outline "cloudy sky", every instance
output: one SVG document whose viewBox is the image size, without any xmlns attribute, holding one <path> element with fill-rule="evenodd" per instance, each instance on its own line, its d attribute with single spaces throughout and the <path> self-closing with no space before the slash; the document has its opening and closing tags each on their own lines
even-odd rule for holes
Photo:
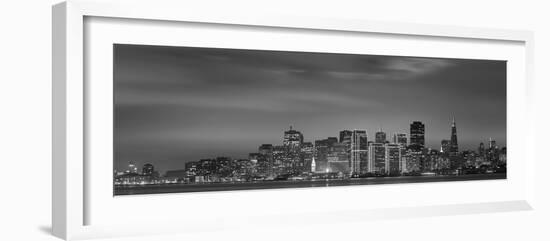
<svg viewBox="0 0 550 241">
<path fill-rule="evenodd" d="M 183 168 L 185 162 L 218 156 L 245 157 L 263 143 L 282 144 L 283 132 L 291 125 L 303 133 L 306 142 L 338 135 L 339 131 L 345 129 L 366 129 L 370 141 L 381 127 L 390 136 L 397 132 L 408 133 L 411 121 L 423 121 L 426 126 L 426 142 L 428 147 L 439 148 L 441 139 L 450 139 L 450 125 L 452 118 L 456 118 L 460 150 L 476 148 L 481 141 L 486 142 L 489 137 L 496 139 L 499 146 L 506 146 L 506 63 L 502 61 L 426 58 L 408 57 L 294 52 L 129 45 L 114 45 L 115 169 L 124 170 L 130 160 L 140 165 L 149 162 L 161 171 Z"/>
</svg>

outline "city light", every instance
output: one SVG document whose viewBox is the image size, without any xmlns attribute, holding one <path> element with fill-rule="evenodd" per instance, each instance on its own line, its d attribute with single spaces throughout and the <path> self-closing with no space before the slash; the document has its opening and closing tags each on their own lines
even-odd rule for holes
<svg viewBox="0 0 550 241">
<path fill-rule="evenodd" d="M 248 159 L 235 159 L 228 157 L 219 157 L 212 159 L 204 159 L 185 163 L 185 168 L 180 170 L 168 170 L 163 176 L 156 170 L 153 164 L 145 163 L 140 174 L 135 161 L 129 162 L 127 171 L 121 172 L 114 171 L 114 186 L 192 184 L 225 183 L 256 183 L 280 181 L 300 182 L 306 180 L 345 180 L 374 177 L 419 176 L 431 177 L 444 176 L 461 176 L 470 174 L 483 175 L 506 173 L 506 148 L 498 148 L 494 139 L 489 138 L 489 149 L 481 142 L 478 151 L 463 150 L 459 152 L 457 126 L 454 118 L 451 125 L 451 138 L 441 141 L 441 147 L 433 149 L 425 146 L 425 125 L 419 121 L 411 122 L 409 140 L 406 133 L 396 133 L 389 141 L 385 132 L 381 129 L 376 132 L 374 141 L 369 141 L 366 130 L 341 130 L 339 138 L 330 137 L 312 142 L 305 142 L 303 133 L 291 127 L 283 133 L 282 145 L 263 144 L 259 145 L 257 152 L 250 153 Z"/>
</svg>

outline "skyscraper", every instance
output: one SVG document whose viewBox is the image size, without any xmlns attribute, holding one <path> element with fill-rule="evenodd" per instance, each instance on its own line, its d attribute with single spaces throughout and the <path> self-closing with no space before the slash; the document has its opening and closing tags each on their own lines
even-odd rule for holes
<svg viewBox="0 0 550 241">
<path fill-rule="evenodd" d="M 303 136 L 301 132 L 292 129 L 291 125 L 289 130 L 284 132 L 283 145 L 285 151 L 282 162 L 283 172 L 288 173 L 295 173 L 302 172 L 305 165 L 304 164 L 300 155 L 303 142 Z"/>
<path fill-rule="evenodd" d="M 352 134 L 353 132 L 349 130 L 341 130 L 339 134 L 339 142 L 343 144 L 345 146 L 345 150 L 348 156 L 348 160 L 351 160 L 351 150 L 352 138 Z M 351 165 L 350 166 L 351 168 Z"/>
<path fill-rule="evenodd" d="M 385 172 L 386 167 L 385 164 L 385 153 L 386 155 L 385 148 L 385 144 L 381 143 L 371 143 L 368 147 L 368 161 L 367 172 L 372 173 L 381 173 Z"/>
<path fill-rule="evenodd" d="M 352 174 L 359 174 L 363 168 L 360 166 L 366 162 L 367 144 L 367 134 L 365 130 L 354 130 L 352 133 L 351 144 L 351 148 L 350 153 L 351 151 L 350 164 L 350 170 Z"/>
<path fill-rule="evenodd" d="M 327 156 L 328 170 L 331 172 L 336 172 L 349 173 L 350 169 L 349 160 L 349 153 L 346 149 L 346 148 L 345 144 L 337 142 L 331 145 L 328 150 Z"/>
<path fill-rule="evenodd" d="M 386 133 L 382 131 L 381 127 L 379 131 L 375 133 L 375 143 L 385 143 L 386 141 Z"/>
<path fill-rule="evenodd" d="M 395 133 L 393 137 L 393 143 L 395 144 L 399 144 L 406 148 L 407 144 L 407 135 L 404 133 Z"/>
<path fill-rule="evenodd" d="M 415 151 L 420 151 L 424 148 L 425 144 L 425 127 L 423 123 L 419 121 L 415 121 L 410 124 L 410 149 L 414 150 Z"/>
<path fill-rule="evenodd" d="M 350 143 L 351 141 L 352 131 L 348 130 L 341 130 L 339 134 L 339 142 L 344 143 Z"/>
<path fill-rule="evenodd" d="M 258 157 L 258 172 L 263 175 L 270 176 L 268 175 L 273 175 L 273 171 L 274 161 L 273 150 L 274 148 L 272 144 L 262 144 L 258 149 L 259 156 Z"/>
<path fill-rule="evenodd" d="M 273 147 L 272 152 L 273 160 L 273 164 L 271 172 L 273 175 L 277 175 L 283 173 L 284 168 L 284 164 L 288 162 L 287 153 L 288 152 L 286 146 L 277 145 Z"/>
<path fill-rule="evenodd" d="M 403 164 L 404 158 L 406 154 L 407 148 L 406 150 L 407 144 L 407 134 L 403 133 L 395 133 L 393 143 L 399 145 L 399 161 L 398 165 L 399 169 L 399 173 L 403 171 Z"/>
<path fill-rule="evenodd" d="M 288 148 L 293 148 L 291 149 L 299 148 L 303 142 L 303 136 L 301 132 L 297 131 L 292 129 L 292 127 L 291 125 L 289 130 L 284 132 L 283 146 L 287 147 Z"/>
<path fill-rule="evenodd" d="M 300 152 L 300 162 L 301 170 L 307 172 L 309 171 L 312 164 L 314 152 L 314 146 L 312 142 L 303 142 Z"/>
<path fill-rule="evenodd" d="M 449 154 L 450 152 L 450 145 L 451 141 L 449 140 L 442 140 L 441 143 L 441 151 L 442 153 Z"/>
<path fill-rule="evenodd" d="M 384 147 L 385 151 L 385 173 L 389 175 L 389 174 L 396 175 L 394 174 L 399 174 L 401 167 L 401 150 L 402 146 L 398 144 L 394 144 L 386 143 Z"/>
<path fill-rule="evenodd" d="M 451 136 L 449 152 L 451 156 L 457 156 L 459 151 L 458 147 L 457 134 L 456 125 L 454 117 L 453 118 L 451 129 Z"/>
<path fill-rule="evenodd" d="M 408 149 L 402 157 L 401 166 L 401 172 L 404 173 L 411 173 L 420 172 L 421 170 L 422 158 L 422 154 L 419 152 L 417 152 L 412 149 Z"/>
<path fill-rule="evenodd" d="M 329 151 L 335 143 L 339 142 L 338 141 L 337 137 L 328 137 L 327 139 L 317 140 L 315 142 L 315 149 L 314 154 L 316 166 L 316 170 L 318 171 L 325 172 L 328 168 L 328 155 Z"/>
</svg>

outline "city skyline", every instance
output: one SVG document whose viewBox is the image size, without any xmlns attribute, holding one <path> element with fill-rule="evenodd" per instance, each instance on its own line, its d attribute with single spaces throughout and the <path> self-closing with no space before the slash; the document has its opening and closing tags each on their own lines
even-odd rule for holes
<svg viewBox="0 0 550 241">
<path fill-rule="evenodd" d="M 408 57 L 226 49 L 123 45 L 114 46 L 115 124 L 115 168 L 120 169 L 130 161 L 155 163 L 162 170 L 176 169 L 191 161 L 218 156 L 244 158 L 259 145 L 264 143 L 281 144 L 281 133 L 291 124 L 311 142 L 329 137 L 338 137 L 340 130 L 366 130 L 369 140 L 374 139 L 375 132 L 381 127 L 391 139 L 394 133 L 409 133 L 408 126 L 412 121 L 421 120 L 426 126 L 426 146 L 438 149 L 442 140 L 451 140 L 450 125 L 453 115 L 457 121 L 459 148 L 475 150 L 481 141 L 487 143 L 489 137 L 498 140 L 498 146 L 506 146 L 506 63 L 502 61 L 426 58 Z"/>
<path fill-rule="evenodd" d="M 315 143 L 326 140 L 334 137 L 337 143 L 345 143 L 345 133 L 348 133 L 350 138 L 349 143 L 353 146 L 351 138 L 357 133 L 362 133 L 367 138 L 366 149 L 372 143 L 402 144 L 408 149 L 415 149 L 413 142 L 416 142 L 411 140 L 412 126 L 418 124 L 422 124 L 422 131 L 425 125 L 420 121 L 412 121 L 411 128 L 408 133 L 403 132 L 387 133 L 383 129 L 379 129 L 371 136 L 367 130 L 357 129 L 350 130 L 346 129 L 340 130 L 337 135 L 332 136 L 328 136 L 324 138 L 312 140 L 306 139 L 302 132 L 295 129 L 290 125 L 288 130 L 284 130 L 284 132 L 279 143 L 264 143 L 258 144 L 256 149 L 252 148 L 250 152 L 244 153 L 239 157 L 224 155 L 207 156 L 194 160 L 190 160 L 186 162 L 182 162 L 179 168 L 164 170 L 156 168 L 156 171 L 169 171 L 182 170 L 187 162 L 197 162 L 203 160 L 222 158 L 229 158 L 233 160 L 245 159 L 249 160 L 250 156 L 266 145 L 273 147 L 278 146 L 283 146 L 294 145 L 298 147 L 306 143 L 311 143 L 315 150 Z M 440 145 L 437 147 L 424 146 L 417 151 L 424 149 L 448 153 L 451 155 L 459 155 L 460 152 L 479 152 L 480 145 L 484 147 L 486 142 L 489 148 L 493 147 L 498 149 L 507 147 L 504 145 L 499 145 L 494 138 L 490 137 L 485 141 L 481 140 L 475 148 L 469 149 L 463 148 L 461 149 L 457 142 L 457 129 L 455 119 L 453 118 L 449 139 L 442 139 Z M 153 166 L 154 161 L 146 161 L 148 160 L 139 161 L 133 160 L 123 165 L 124 168 L 114 170 L 120 172 L 131 170 L 133 166 L 136 170 L 140 170 L 139 166 L 148 167 Z M 299 135 L 300 143 L 292 143 L 292 141 L 287 139 L 287 132 L 294 132 Z M 353 171 L 354 162 L 353 159 L 350 159 L 350 167 Z M 453 138 L 456 145 L 454 149 L 450 146 Z M 426 139 L 424 133 L 422 133 L 422 143 Z M 357 147 L 355 149 L 363 149 L 366 147 Z M 443 142 L 447 142 L 448 146 L 444 146 Z M 129 163 L 130 169 L 123 170 L 128 167 Z M 350 157 L 354 156 L 352 151 Z M 378 135 L 383 133 L 383 137 Z M 313 156 L 315 156 L 315 151 L 313 151 Z M 295 138 L 294 142 L 298 141 Z"/>
<path fill-rule="evenodd" d="M 402 183 L 506 179 L 507 148 L 497 146 L 496 141 L 490 138 L 487 149 L 482 141 L 477 150 L 459 150 L 457 128 L 454 118 L 451 127 L 451 140 L 442 140 L 440 151 L 425 147 L 425 125 L 417 120 L 410 124 L 410 142 L 404 133 L 395 133 L 391 139 L 380 128 L 375 134 L 374 140 L 369 141 L 366 130 L 341 130 L 338 137 L 329 137 L 325 139 L 309 142 L 300 131 L 291 127 L 283 132 L 282 145 L 262 144 L 258 146 L 257 152 L 249 153 L 248 158 L 239 159 L 223 156 L 202 159 L 185 163 L 185 168 L 170 170 L 157 170 L 152 163 L 143 164 L 141 170 L 135 162 L 129 162 L 127 170 L 114 170 L 114 195 L 149 194 L 158 193 L 212 191 L 304 187 L 326 187 L 330 186 Z"/>
</svg>

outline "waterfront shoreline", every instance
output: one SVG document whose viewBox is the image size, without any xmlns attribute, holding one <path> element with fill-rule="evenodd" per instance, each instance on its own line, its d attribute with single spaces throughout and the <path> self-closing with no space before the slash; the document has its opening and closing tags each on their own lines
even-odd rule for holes
<svg viewBox="0 0 550 241">
<path fill-rule="evenodd" d="M 491 180 L 506 179 L 506 173 L 495 173 L 491 174 L 476 174 L 462 175 L 416 176 L 382 177 L 355 178 L 345 179 L 323 179 L 311 180 L 289 181 L 269 181 L 247 182 L 215 183 L 172 184 L 133 185 L 131 186 L 114 186 L 114 196 L 125 195 L 152 194 L 175 193 L 205 192 L 226 191 L 251 190 L 274 189 L 299 188 L 318 187 L 352 186 L 353 185 L 373 185 L 394 184 L 417 183 L 440 182 L 469 181 Z"/>
</svg>

